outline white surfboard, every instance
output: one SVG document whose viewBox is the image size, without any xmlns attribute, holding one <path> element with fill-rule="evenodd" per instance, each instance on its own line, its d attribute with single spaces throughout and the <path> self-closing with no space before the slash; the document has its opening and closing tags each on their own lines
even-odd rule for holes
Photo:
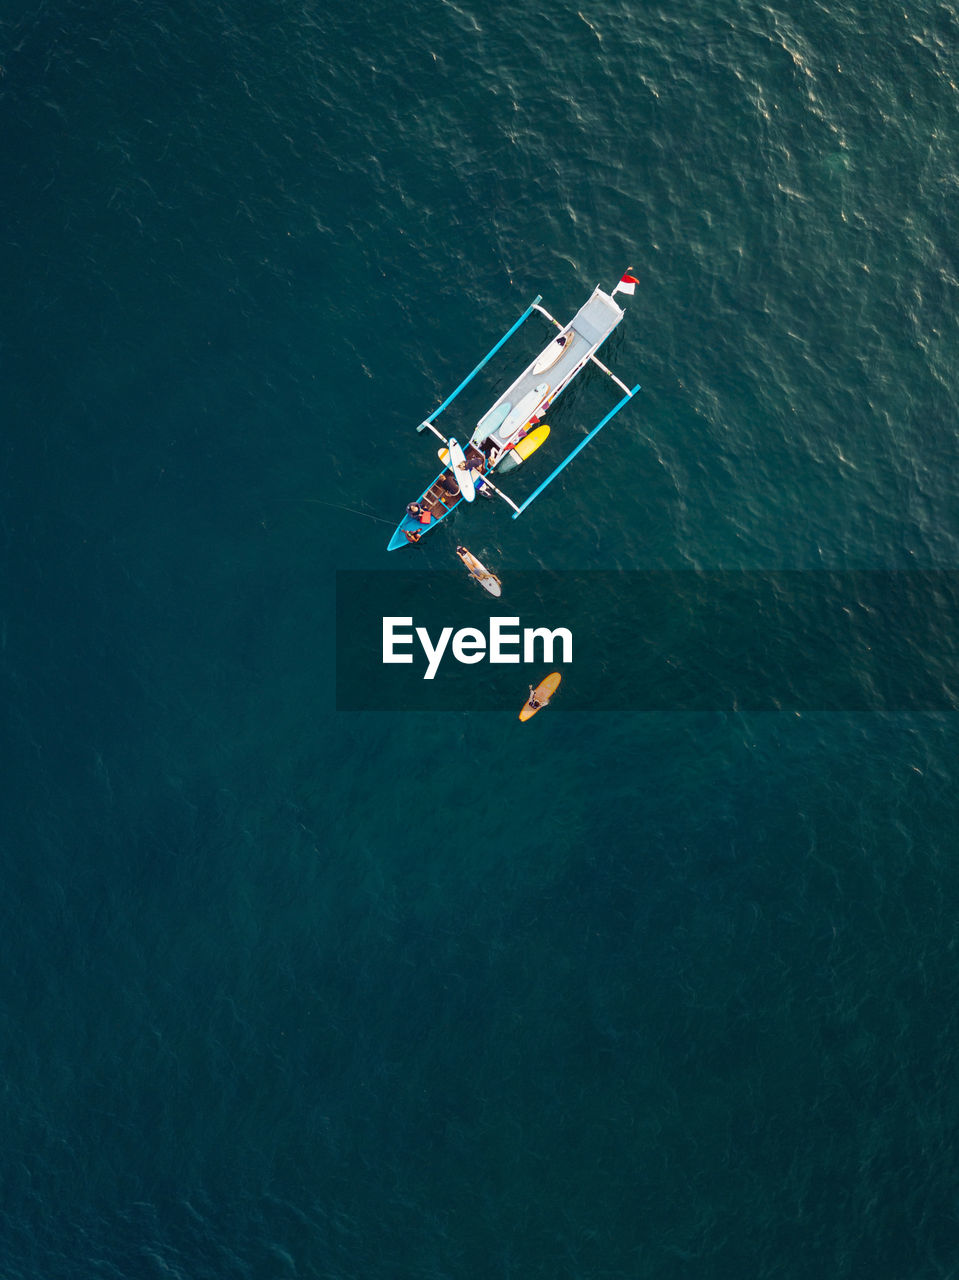
<svg viewBox="0 0 959 1280">
<path fill-rule="evenodd" d="M 490 410 L 481 418 L 473 435 L 473 440 L 478 444 L 500 426 L 512 407 L 510 401 L 503 401 Z"/>
<path fill-rule="evenodd" d="M 517 430 L 526 424 L 537 411 L 549 394 L 550 388 L 549 384 L 544 382 L 536 386 L 522 398 L 508 415 L 496 434 L 498 438 L 505 441 Z"/>
<path fill-rule="evenodd" d="M 497 598 L 502 595 L 502 588 L 500 580 L 493 574 L 474 556 L 464 547 L 457 547 L 457 554 L 469 571 L 472 577 L 491 595 Z"/>
<path fill-rule="evenodd" d="M 445 466 L 449 466 L 449 451 L 447 447 L 441 446 L 437 451 L 437 455 L 440 461 Z M 479 482 L 482 478 L 482 472 L 473 466 L 470 470 L 470 476 L 473 481 L 475 487 L 479 488 Z"/>
<path fill-rule="evenodd" d="M 536 374 L 542 373 L 556 363 L 562 354 L 571 348 L 573 337 L 572 332 L 568 332 L 561 334 L 546 347 L 531 367 L 531 373 Z"/>
<path fill-rule="evenodd" d="M 472 502 L 475 497 L 475 488 L 470 469 L 466 463 L 463 449 L 454 438 L 449 438 L 448 443 L 450 466 L 459 487 L 461 494 L 465 501 Z"/>
</svg>

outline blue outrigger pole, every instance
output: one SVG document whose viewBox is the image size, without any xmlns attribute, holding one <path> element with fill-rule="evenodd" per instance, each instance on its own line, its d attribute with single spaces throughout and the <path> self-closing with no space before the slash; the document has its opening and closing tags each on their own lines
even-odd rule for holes
<svg viewBox="0 0 959 1280">
<path fill-rule="evenodd" d="M 632 398 L 641 389 L 639 384 L 629 391 L 616 405 L 587 435 L 534 491 L 526 499 L 512 515 L 514 520 L 539 496 L 567 465 Z"/>
<path fill-rule="evenodd" d="M 419 434 L 426 429 L 433 429 L 435 434 L 440 434 L 432 425 L 435 418 L 439 416 L 468 384 L 481 370 L 525 321 L 542 300 L 541 295 L 537 295 L 533 302 L 514 324 L 444 402 L 426 419 L 416 429 Z"/>
</svg>

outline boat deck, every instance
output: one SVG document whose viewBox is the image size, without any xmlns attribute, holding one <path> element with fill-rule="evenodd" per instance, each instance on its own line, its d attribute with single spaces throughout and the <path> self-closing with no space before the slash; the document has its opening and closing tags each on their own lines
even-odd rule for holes
<svg viewBox="0 0 959 1280">
<path fill-rule="evenodd" d="M 612 298 L 600 289 L 596 290 L 568 325 L 564 328 L 484 414 L 472 435 L 471 442 L 478 447 L 498 429 L 497 410 L 504 404 L 515 406 L 539 385 L 546 383 L 550 387 L 542 413 L 551 404 L 582 365 L 610 334 L 623 317 L 624 312 Z M 565 334 L 572 338 L 554 363 L 545 367 L 540 363 L 553 343 Z"/>
</svg>

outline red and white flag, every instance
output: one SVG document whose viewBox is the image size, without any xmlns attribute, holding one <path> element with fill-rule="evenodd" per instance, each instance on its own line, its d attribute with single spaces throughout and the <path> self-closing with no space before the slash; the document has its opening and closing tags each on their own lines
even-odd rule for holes
<svg viewBox="0 0 959 1280">
<path fill-rule="evenodd" d="M 626 273 L 612 291 L 613 296 L 618 292 L 622 292 L 628 295 L 634 295 L 638 279 L 630 274 Z"/>
</svg>

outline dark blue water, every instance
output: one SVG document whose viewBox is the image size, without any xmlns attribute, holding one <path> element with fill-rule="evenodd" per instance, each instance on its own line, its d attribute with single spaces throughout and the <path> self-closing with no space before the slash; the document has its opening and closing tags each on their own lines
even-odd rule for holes
<svg viewBox="0 0 959 1280">
<path fill-rule="evenodd" d="M 390 568 L 389 529 L 433 466 L 433 444 L 413 431 L 538 293 L 561 320 L 632 264 L 642 284 L 603 357 L 644 391 L 518 522 L 486 505 L 397 557 L 448 570 L 459 537 L 508 579 L 517 570 L 911 570 L 957 568 L 957 13 L 952 3 L 794 5 L 474 5 L 96 5 L 55 0 L 0 17 L 2 330 L 0 869 L 0 1271 L 6 1280 L 252 1277 L 946 1277 L 959 1275 L 955 715 L 562 712 L 562 702 L 522 728 L 512 712 L 336 713 L 333 570 Z M 594 371 L 556 412 L 556 438 L 576 439 L 619 395 Z M 509 378 L 550 332 L 536 319 L 491 378 Z M 914 656 L 937 679 L 937 645 Z"/>
</svg>

